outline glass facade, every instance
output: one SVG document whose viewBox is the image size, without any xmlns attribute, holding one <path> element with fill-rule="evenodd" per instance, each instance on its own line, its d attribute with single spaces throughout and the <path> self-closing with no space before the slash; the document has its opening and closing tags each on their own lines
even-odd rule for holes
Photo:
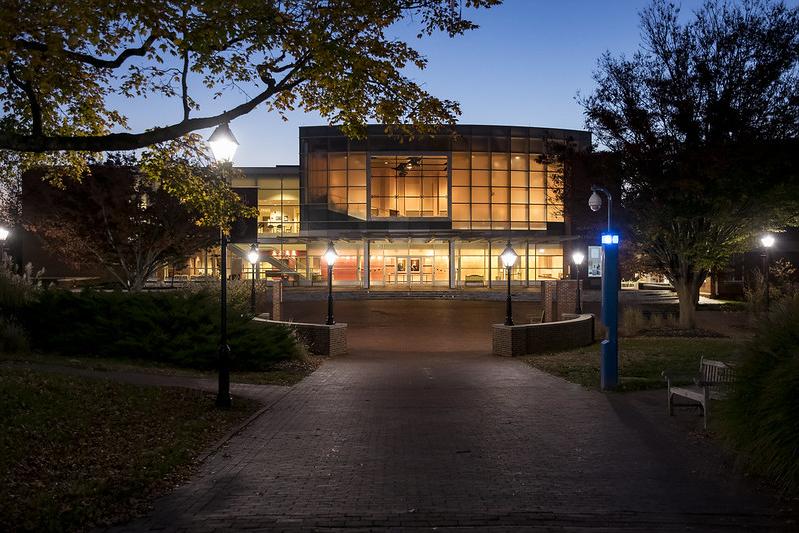
<svg viewBox="0 0 799 533">
<path fill-rule="evenodd" d="M 590 135 L 585 132 L 490 126 L 457 126 L 454 136 L 450 131 L 431 136 L 397 137 L 386 134 L 382 126 L 368 126 L 365 139 L 348 139 L 335 127 L 300 128 L 300 167 L 243 168 L 244 177 L 235 179 L 233 187 L 257 188 L 258 216 L 258 244 L 262 255 L 256 277 L 280 277 L 300 285 L 326 285 L 328 269 L 322 257 L 329 241 L 334 242 L 339 255 L 333 274 L 333 285 L 381 289 L 504 287 L 508 279 L 499 257 L 509 238 L 520 258 L 510 273 L 513 285 L 534 287 L 542 280 L 560 279 L 564 274 L 564 241 L 570 240 L 568 210 L 564 209 L 563 191 L 566 174 L 552 147 L 569 145 L 578 150 L 590 147 Z M 184 266 L 190 276 L 203 278 L 219 276 L 219 249 L 201 251 Z M 245 256 L 251 243 L 233 243 L 228 266 L 231 277 L 249 279 L 253 271 Z"/>
<path fill-rule="evenodd" d="M 452 152 L 452 229 L 495 230 L 547 230 L 547 222 L 564 222 L 562 197 L 562 164 L 546 163 L 543 154 L 500 152 L 472 152 Z"/>
<path fill-rule="evenodd" d="M 448 157 L 444 155 L 425 155 L 415 156 L 381 155 L 370 157 L 370 214 L 373 219 L 384 218 L 390 219 L 405 218 L 448 217 Z"/>
</svg>

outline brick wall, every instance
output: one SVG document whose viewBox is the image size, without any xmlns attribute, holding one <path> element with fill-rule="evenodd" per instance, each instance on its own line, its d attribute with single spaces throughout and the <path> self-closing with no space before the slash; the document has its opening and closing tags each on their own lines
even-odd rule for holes
<svg viewBox="0 0 799 533">
<path fill-rule="evenodd" d="M 533 324 L 523 324 L 511 326 L 496 324 L 492 326 L 493 332 L 492 342 L 494 354 L 504 356 L 515 356 L 571 349 L 588 345 L 594 342 L 594 316 L 590 314 L 576 315 L 563 314 L 566 320 Z"/>
<path fill-rule="evenodd" d="M 257 317 L 252 320 L 262 322 L 280 324 L 289 327 L 295 331 L 298 336 L 312 354 L 327 356 L 333 356 L 347 353 L 347 324 L 343 323 L 339 323 L 332 325 L 304 323 L 278 321 Z"/>
<path fill-rule="evenodd" d="M 544 321 L 547 322 L 559 321 L 563 319 L 564 314 L 572 313 L 576 310 L 577 294 L 577 280 L 547 280 L 542 282 L 542 304 L 544 312 Z M 582 280 L 580 280 L 580 286 L 582 289 Z"/>
<path fill-rule="evenodd" d="M 556 320 L 556 306 L 555 301 L 557 290 L 557 281 L 551 280 L 553 281 L 542 281 L 542 302 L 544 313 L 544 322 L 550 322 Z"/>
</svg>

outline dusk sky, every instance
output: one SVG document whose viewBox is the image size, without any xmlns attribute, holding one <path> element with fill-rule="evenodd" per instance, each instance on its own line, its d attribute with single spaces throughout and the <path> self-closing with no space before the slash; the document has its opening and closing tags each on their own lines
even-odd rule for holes
<svg viewBox="0 0 799 533">
<path fill-rule="evenodd" d="M 574 98 L 579 91 L 586 95 L 593 89 L 592 72 L 601 53 L 609 49 L 613 54 L 634 52 L 639 42 L 638 12 L 648 4 L 648 0 L 617 0 L 602 2 L 583 0 L 561 0 L 554 2 L 531 0 L 507 0 L 502 6 L 488 10 L 471 11 L 464 14 L 482 26 L 477 30 L 453 39 L 441 34 L 420 41 L 415 38 L 416 27 L 412 22 L 396 27 L 397 36 L 408 39 L 430 59 L 427 70 L 408 73 L 435 95 L 460 102 L 462 110 L 461 123 L 536 126 L 583 129 L 584 125 L 581 109 Z M 299 111 L 289 114 L 287 123 L 262 105 L 253 112 L 232 122 L 231 127 L 241 144 L 234 163 L 240 166 L 270 166 L 298 163 L 298 126 L 327 124 L 320 116 Z M 168 103 L 151 100 L 147 106 L 126 104 L 122 108 L 129 116 L 131 126 L 135 129 L 179 119 L 179 101 Z M 222 102 L 203 102 L 201 114 L 221 111 L 243 101 L 241 95 L 231 94 Z M 689 13 L 701 3 L 697 0 L 682 1 L 683 13 Z"/>
</svg>

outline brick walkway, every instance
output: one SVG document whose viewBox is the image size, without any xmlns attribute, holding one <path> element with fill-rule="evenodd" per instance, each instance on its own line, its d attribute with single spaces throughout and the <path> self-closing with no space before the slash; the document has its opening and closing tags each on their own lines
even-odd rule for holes
<svg viewBox="0 0 799 533">
<path fill-rule="evenodd" d="M 338 319 L 351 322 L 351 354 L 328 362 L 275 403 L 262 416 L 205 462 L 196 478 L 157 502 L 153 513 L 120 529 L 128 531 L 166 530 L 217 531 L 251 529 L 267 531 L 334 530 L 468 530 L 475 531 L 538 530 L 675 531 L 690 528 L 703 531 L 790 529 L 770 497 L 731 474 L 704 439 L 693 437 L 665 414 L 661 395 L 602 395 L 536 371 L 520 362 L 487 354 L 486 316 L 502 315 L 502 302 L 418 302 L 398 303 L 355 302 L 337 307 Z M 289 309 L 297 319 L 311 319 L 316 307 Z"/>
</svg>

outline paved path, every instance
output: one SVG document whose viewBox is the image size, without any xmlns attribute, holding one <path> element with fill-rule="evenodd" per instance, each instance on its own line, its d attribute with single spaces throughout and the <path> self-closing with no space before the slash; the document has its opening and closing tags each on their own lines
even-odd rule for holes
<svg viewBox="0 0 799 533">
<path fill-rule="evenodd" d="M 215 531 L 250 529 L 268 531 L 288 530 L 357 531 L 370 529 L 503 531 L 508 530 L 602 530 L 609 531 L 790 529 L 769 498 L 731 475 L 704 440 L 687 436 L 682 427 L 663 414 L 662 398 L 645 394 L 635 398 L 591 392 L 535 370 L 518 361 L 488 355 L 486 316 L 502 318 L 502 302 L 414 302 L 354 302 L 337 306 L 338 319 L 351 322 L 351 355 L 327 361 L 317 372 L 294 387 L 245 430 L 205 462 L 194 480 L 157 502 L 153 513 L 122 528 L 131 531 L 164 530 Z M 320 309 L 311 304 L 286 310 L 297 319 L 311 319 Z"/>
</svg>

